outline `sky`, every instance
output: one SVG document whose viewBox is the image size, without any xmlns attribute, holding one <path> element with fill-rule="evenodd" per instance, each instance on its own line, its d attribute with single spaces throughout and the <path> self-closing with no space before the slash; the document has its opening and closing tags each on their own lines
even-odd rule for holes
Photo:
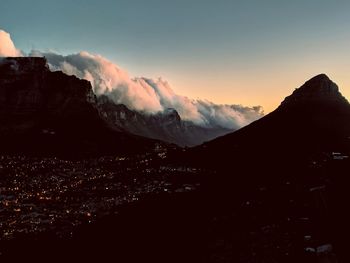
<svg viewBox="0 0 350 263">
<path fill-rule="evenodd" d="M 266 113 L 276 108 L 283 99 L 308 79 L 320 73 L 325 73 L 338 84 L 343 95 L 350 99 L 350 54 L 348 50 L 350 45 L 350 1 L 324 0 L 247 0 L 243 1 L 227 0 L 93 0 L 34 0 L 30 1 L 0 0 L 0 28 L 10 33 L 16 47 L 28 53 L 33 49 L 68 54 L 76 53 L 83 50 L 106 57 L 128 71 L 133 76 L 143 76 L 166 79 L 177 93 L 193 98 L 207 99 L 216 103 L 251 105 L 262 105 Z"/>
</svg>

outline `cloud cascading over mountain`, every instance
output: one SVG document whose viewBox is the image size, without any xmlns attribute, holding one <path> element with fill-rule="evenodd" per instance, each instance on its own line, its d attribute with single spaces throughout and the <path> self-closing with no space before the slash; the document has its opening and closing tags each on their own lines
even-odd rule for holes
<svg viewBox="0 0 350 263">
<path fill-rule="evenodd" d="M 214 127 L 218 126 L 231 129 L 237 129 L 261 117 L 263 109 L 259 106 L 255 107 L 246 107 L 239 105 L 218 105 L 208 101 L 202 100 L 193 100 L 175 93 L 168 83 L 160 78 L 156 80 L 145 78 L 131 78 L 128 73 L 104 57 L 84 52 L 65 56 L 49 52 L 32 51 L 30 56 L 45 56 L 47 59 L 52 70 L 61 70 L 67 74 L 74 75 L 91 81 L 94 91 L 98 95 L 106 95 L 112 99 L 116 104 L 125 104 L 128 108 L 150 114 L 160 112 L 168 108 L 173 108 L 178 111 L 182 119 L 190 121 L 203 126 L 210 126 Z"/>
<path fill-rule="evenodd" d="M 194 100 L 181 95 L 176 94 L 167 82 L 160 78 L 156 80 L 142 77 L 134 78 L 130 77 L 128 73 L 117 65 L 105 58 L 99 55 L 91 54 L 85 51 L 69 55 L 63 55 L 52 52 L 44 52 L 35 50 L 30 52 L 29 56 L 46 56 L 51 70 L 62 70 L 64 73 L 88 80 L 92 83 L 93 88 L 96 95 L 106 95 L 118 104 L 124 104 L 130 109 L 149 114 L 158 113 L 170 108 L 176 109 L 183 120 L 191 121 L 196 124 L 205 127 L 219 127 L 231 129 L 237 129 L 263 116 L 262 106 L 248 107 L 240 105 L 219 105 L 206 100 Z M 11 39 L 9 34 L 4 31 L 0 31 L 0 56 L 19 56 L 23 53 L 16 49 Z"/>
</svg>

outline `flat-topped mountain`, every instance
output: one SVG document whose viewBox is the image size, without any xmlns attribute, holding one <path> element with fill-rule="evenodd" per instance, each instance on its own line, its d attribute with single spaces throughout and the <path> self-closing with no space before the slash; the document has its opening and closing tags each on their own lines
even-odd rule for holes
<svg viewBox="0 0 350 263">
<path fill-rule="evenodd" d="M 116 104 L 106 96 L 102 95 L 97 98 L 93 92 L 90 82 L 71 76 L 66 75 L 60 71 L 50 72 L 45 58 L 35 57 L 18 57 L 16 58 L 2 58 L 0 64 L 0 117 L 3 123 L 0 127 L 0 132 L 5 135 L 12 136 L 21 133 L 30 131 L 39 134 L 52 135 L 57 132 L 73 135 L 75 133 L 86 136 L 91 132 L 91 137 L 98 138 L 94 134 L 93 129 L 104 126 L 111 130 L 125 134 L 131 134 L 175 144 L 182 146 L 195 146 L 233 131 L 220 127 L 203 127 L 182 119 L 176 110 L 170 108 L 156 114 L 148 114 L 132 110 L 121 104 Z M 17 139 L 12 141 L 21 144 L 20 148 L 25 145 Z M 9 143 L 9 149 L 14 149 L 14 145 Z"/>
<path fill-rule="evenodd" d="M 154 147 L 156 141 L 147 139 L 124 132 L 118 131 L 109 127 L 98 111 L 97 99 L 92 90 L 91 83 L 73 76 L 69 76 L 59 71 L 51 72 L 48 67 L 45 58 L 23 57 L 14 58 L 4 58 L 0 60 L 0 143 L 2 152 L 31 153 L 88 153 L 104 154 L 122 152 L 144 151 Z"/>
</svg>

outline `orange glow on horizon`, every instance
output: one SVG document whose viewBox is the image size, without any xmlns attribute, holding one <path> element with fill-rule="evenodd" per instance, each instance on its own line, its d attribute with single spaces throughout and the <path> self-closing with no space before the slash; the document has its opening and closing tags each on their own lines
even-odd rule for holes
<svg viewBox="0 0 350 263">
<path fill-rule="evenodd" d="M 183 94 L 191 98 L 198 99 L 209 100 L 221 104 L 240 104 L 246 106 L 254 106 L 261 105 L 266 114 L 276 109 L 285 98 L 311 78 L 321 73 L 327 74 L 331 80 L 337 84 L 342 95 L 349 100 L 350 96 L 350 77 L 345 74 L 341 74 L 333 72 L 320 71 L 315 73 L 301 72 L 298 74 L 281 74 L 277 76 L 269 75 L 260 76 L 253 79 L 243 75 L 234 77 L 227 79 L 222 78 L 208 82 L 208 79 L 202 80 L 181 79 L 177 81 L 171 81 L 170 84 L 179 94 Z"/>
</svg>

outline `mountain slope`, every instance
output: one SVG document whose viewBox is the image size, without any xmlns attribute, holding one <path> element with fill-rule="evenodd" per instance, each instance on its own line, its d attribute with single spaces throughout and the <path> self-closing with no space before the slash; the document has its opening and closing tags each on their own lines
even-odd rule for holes
<svg viewBox="0 0 350 263">
<path fill-rule="evenodd" d="M 106 120 L 118 129 L 127 131 L 131 133 L 150 138 L 161 140 L 167 142 L 176 144 L 180 146 L 195 146 L 233 131 L 231 130 L 220 127 L 202 127 L 191 122 L 182 120 L 180 116 L 176 110 L 170 108 L 158 114 L 150 114 L 142 113 L 128 109 L 125 105 L 121 104 L 117 105 L 105 96 L 100 96 L 98 99 L 99 108 L 101 115 L 105 117 Z"/>
<path fill-rule="evenodd" d="M 212 243 L 215 248 L 214 253 L 225 259 L 221 262 L 349 262 L 348 243 L 349 232 L 348 227 L 349 217 L 345 205 L 350 198 L 348 178 L 350 166 L 350 104 L 340 93 L 337 86 L 326 75 L 322 74 L 311 79 L 285 99 L 276 110 L 259 120 L 233 133 L 188 150 L 183 154 L 174 154 L 175 160 L 212 171 L 202 177 L 201 189 L 205 198 L 208 213 L 212 213 L 213 222 L 212 230 L 215 234 Z M 324 247 L 328 248 L 326 252 L 319 252 Z"/>
<path fill-rule="evenodd" d="M 264 160 L 269 159 L 298 159 L 307 158 L 310 154 L 349 151 L 350 123 L 350 105 L 346 99 L 341 95 L 336 84 L 331 81 L 326 75 L 322 74 L 311 79 L 285 99 L 276 110 L 257 121 L 231 134 L 219 138 L 195 148 L 191 152 L 196 160 L 196 155 L 200 159 L 206 158 L 209 163 L 223 165 L 231 163 L 235 160 L 250 159 Z"/>
<path fill-rule="evenodd" d="M 92 154 L 101 154 L 144 151 L 155 148 L 156 141 L 132 135 L 128 133 L 114 130 L 109 127 L 101 117 L 98 110 L 96 98 L 88 81 L 78 79 L 74 76 L 68 76 L 61 72 L 52 72 L 48 69 L 45 58 L 21 57 L 19 58 L 3 58 L 0 62 L 0 137 L 1 152 L 26 153 L 33 153 Z"/>
</svg>

